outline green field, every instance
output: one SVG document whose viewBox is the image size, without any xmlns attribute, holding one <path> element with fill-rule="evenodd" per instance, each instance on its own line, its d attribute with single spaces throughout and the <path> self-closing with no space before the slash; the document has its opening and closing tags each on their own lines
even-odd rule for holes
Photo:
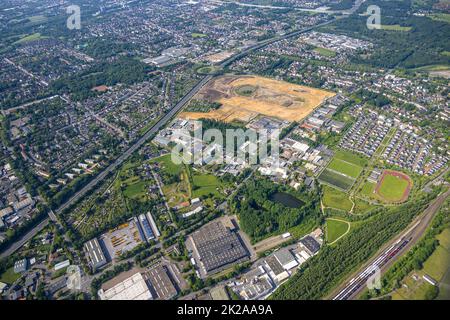
<svg viewBox="0 0 450 320">
<path fill-rule="evenodd" d="M 144 181 L 133 181 L 133 183 L 127 186 L 123 192 L 124 196 L 135 200 L 140 199 L 146 198 L 146 193 L 147 195 L 146 189 L 146 185 Z"/>
<path fill-rule="evenodd" d="M 409 27 L 404 27 L 397 24 L 395 25 L 381 25 L 381 29 L 383 30 L 394 31 L 399 31 L 406 32 L 411 30 L 413 28 Z"/>
<path fill-rule="evenodd" d="M 362 170 L 360 166 L 353 164 L 337 158 L 334 158 L 328 166 L 328 168 L 342 173 L 346 175 L 356 179 L 360 174 Z"/>
<path fill-rule="evenodd" d="M 431 72 L 436 71 L 446 71 L 450 69 L 450 66 L 448 65 L 442 65 L 437 64 L 433 65 L 428 65 L 420 67 L 413 69 L 415 71 Z"/>
<path fill-rule="evenodd" d="M 357 214 L 362 214 L 376 208 L 376 206 L 371 204 L 366 201 L 357 198 L 355 199 L 354 200 L 355 203 L 354 212 L 352 213 Z"/>
<path fill-rule="evenodd" d="M 317 47 L 313 50 L 315 51 L 321 55 L 327 57 L 332 57 L 336 56 L 336 52 L 332 50 L 320 47 Z"/>
<path fill-rule="evenodd" d="M 14 273 L 14 271 L 12 267 L 8 269 L 0 276 L 0 282 L 2 282 L 10 285 L 11 284 L 12 284 L 22 275 Z"/>
<path fill-rule="evenodd" d="M 180 165 L 176 164 L 172 161 L 171 154 L 168 154 L 152 160 L 151 162 L 156 162 L 160 164 L 162 166 L 163 170 L 166 170 L 174 174 L 181 174 L 184 168 L 184 167 L 181 163 Z"/>
<path fill-rule="evenodd" d="M 204 66 L 199 68 L 195 71 L 199 74 L 205 75 L 212 74 L 213 74 L 220 70 L 221 69 L 215 66 Z"/>
<path fill-rule="evenodd" d="M 47 17 L 42 15 L 38 15 L 34 16 L 28 17 L 28 19 L 31 23 L 35 24 L 42 23 L 47 21 Z"/>
<path fill-rule="evenodd" d="M 328 184 L 342 190 L 348 191 L 351 187 L 353 184 L 355 180 L 351 178 L 334 172 L 327 169 L 325 169 L 320 175 L 318 178 L 320 182 L 325 183 L 323 184 Z"/>
<path fill-rule="evenodd" d="M 323 185 L 323 197 L 322 201 L 324 206 L 345 211 L 350 211 L 352 207 L 352 203 L 349 199 L 348 195 L 345 193 L 325 185 L 324 187 Z"/>
<path fill-rule="evenodd" d="M 446 13 L 432 13 L 434 14 L 430 14 L 428 17 L 432 19 L 432 20 L 441 21 L 445 22 L 450 23 L 450 14 Z"/>
<path fill-rule="evenodd" d="M 431 256 L 427 259 L 423 265 L 423 271 L 437 281 L 439 281 L 442 279 L 449 267 L 450 261 L 450 252 L 443 247 L 442 246 L 438 246 Z"/>
<path fill-rule="evenodd" d="M 450 272 L 447 272 L 447 273 L 441 281 L 441 283 L 439 289 L 439 294 L 437 298 L 437 300 L 450 300 Z"/>
<path fill-rule="evenodd" d="M 42 37 L 40 33 L 36 33 L 32 34 L 25 36 L 19 40 L 14 43 L 15 44 L 20 44 L 32 41 L 48 38 L 44 36 L 43 35 Z"/>
<path fill-rule="evenodd" d="M 191 37 L 194 38 L 203 38 L 207 36 L 206 34 L 200 33 L 191 33 Z"/>
<path fill-rule="evenodd" d="M 414 279 L 410 273 L 407 277 L 403 283 L 407 286 L 403 286 L 395 291 L 392 295 L 392 300 L 424 300 L 426 295 L 427 291 L 432 288 L 432 285 L 422 279 L 420 274 L 418 280 Z"/>
<path fill-rule="evenodd" d="M 335 153 L 334 158 L 342 160 L 358 166 L 363 167 L 368 164 L 368 159 L 365 158 L 361 156 L 355 154 L 349 151 L 340 149 L 342 150 L 337 150 Z"/>
<path fill-rule="evenodd" d="M 361 194 L 366 197 L 368 198 L 372 198 L 374 196 L 374 192 L 376 185 L 375 183 L 366 181 L 368 182 L 366 182 L 364 183 L 361 190 Z"/>
<path fill-rule="evenodd" d="M 385 175 L 382 183 L 378 191 L 378 193 L 385 201 L 390 202 L 396 202 L 402 199 L 403 195 L 407 188 L 409 183 L 405 180 L 391 175 Z"/>
<path fill-rule="evenodd" d="M 332 219 L 327 219 L 326 222 L 326 234 L 328 243 L 332 243 L 338 239 L 348 231 L 350 227 L 349 223 L 345 221 L 336 220 Z"/>
<path fill-rule="evenodd" d="M 193 198 L 200 197 L 205 195 L 212 194 L 216 196 L 220 196 L 220 192 L 216 189 L 220 186 L 220 183 L 216 176 L 208 174 L 205 175 L 194 175 L 193 178 L 193 185 L 194 183 L 193 192 Z"/>
<path fill-rule="evenodd" d="M 446 228 L 441 234 L 437 236 L 438 241 L 439 239 L 439 244 L 447 250 L 450 251 L 450 228 Z"/>
</svg>

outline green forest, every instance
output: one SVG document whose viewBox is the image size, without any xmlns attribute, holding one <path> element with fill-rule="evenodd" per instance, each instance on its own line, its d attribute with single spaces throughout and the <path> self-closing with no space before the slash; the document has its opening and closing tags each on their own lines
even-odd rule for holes
<svg viewBox="0 0 450 320">
<path fill-rule="evenodd" d="M 307 219 L 309 221 L 312 219 L 320 221 L 319 196 L 317 191 L 309 193 L 300 193 L 281 185 L 275 184 L 268 179 L 262 178 L 256 178 L 248 181 L 231 201 L 231 208 L 238 215 L 241 227 L 251 238 L 255 242 L 274 234 L 284 232 L 290 228 L 299 225 Z M 288 207 L 271 199 L 275 193 L 285 193 L 289 194 L 303 202 L 302 206 L 295 208 Z"/>
</svg>

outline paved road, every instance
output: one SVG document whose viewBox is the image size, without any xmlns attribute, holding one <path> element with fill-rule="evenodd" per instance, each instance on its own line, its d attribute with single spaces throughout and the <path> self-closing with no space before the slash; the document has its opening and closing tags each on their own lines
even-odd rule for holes
<svg viewBox="0 0 450 320">
<path fill-rule="evenodd" d="M 340 289 L 338 293 L 334 295 L 333 300 L 348 300 L 356 298 L 366 287 L 367 280 L 374 274 L 376 269 L 379 268 L 381 272 L 381 275 L 387 271 L 389 267 L 418 242 L 424 234 L 441 206 L 450 195 L 450 189 L 449 189 L 437 197 L 425 210 L 420 216 L 413 221 L 411 227 L 394 240 L 384 246 L 384 249 L 367 263 L 365 265 L 352 279 L 347 282 L 344 287 Z"/>
<path fill-rule="evenodd" d="M 49 218 L 46 218 L 40 223 L 23 236 L 20 240 L 17 241 L 2 253 L 0 255 L 0 259 L 1 259 L 10 255 L 20 248 L 21 247 L 38 233 L 46 227 L 49 221 Z"/>
</svg>

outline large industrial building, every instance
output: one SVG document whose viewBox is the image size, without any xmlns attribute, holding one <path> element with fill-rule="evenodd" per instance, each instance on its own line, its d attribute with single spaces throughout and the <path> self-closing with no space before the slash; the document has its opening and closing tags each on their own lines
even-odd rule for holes
<svg viewBox="0 0 450 320">
<path fill-rule="evenodd" d="M 155 294 L 157 298 L 163 300 L 168 300 L 172 298 L 177 295 L 177 290 L 171 278 L 172 276 L 168 270 L 167 266 L 159 264 L 147 272 L 148 279 Z"/>
<path fill-rule="evenodd" d="M 95 271 L 104 266 L 107 262 L 106 258 L 102 250 L 98 240 L 99 239 L 95 238 L 84 244 L 84 248 L 88 258 L 90 264 L 93 270 Z"/>
<path fill-rule="evenodd" d="M 223 270 L 231 265 L 248 259 L 250 255 L 234 228 L 229 226 L 225 227 L 221 220 L 215 220 L 204 226 L 189 236 L 187 246 L 192 251 L 193 259 L 199 267 L 200 275 L 203 277 Z"/>
<path fill-rule="evenodd" d="M 131 270 L 123 274 L 106 283 L 102 287 L 98 292 L 98 294 L 101 300 L 150 300 L 154 298 L 151 292 L 148 284 L 142 273 L 135 270 Z"/>
</svg>

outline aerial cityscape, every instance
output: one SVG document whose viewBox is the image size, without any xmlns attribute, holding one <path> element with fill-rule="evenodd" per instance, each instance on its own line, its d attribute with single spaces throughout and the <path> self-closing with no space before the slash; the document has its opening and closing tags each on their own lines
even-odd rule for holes
<svg viewBox="0 0 450 320">
<path fill-rule="evenodd" d="M 175 300 L 180 303 L 220 300 L 238 304 L 249 300 L 268 301 L 253 313 L 270 313 L 270 300 L 450 300 L 450 0 L 0 0 L 0 300 Z"/>
</svg>

